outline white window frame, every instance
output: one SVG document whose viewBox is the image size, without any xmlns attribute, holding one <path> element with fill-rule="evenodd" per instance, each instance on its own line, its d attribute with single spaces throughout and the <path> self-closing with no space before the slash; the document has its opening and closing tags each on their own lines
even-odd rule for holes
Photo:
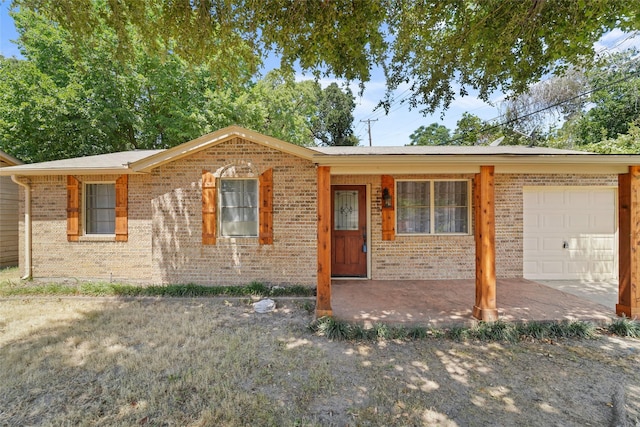
<svg viewBox="0 0 640 427">
<path fill-rule="evenodd" d="M 83 234 L 84 236 L 99 237 L 115 237 L 115 218 L 116 198 L 115 191 L 116 181 L 89 181 L 87 182 L 83 182 L 82 195 L 83 200 L 82 203 L 82 222 Z M 87 187 L 90 185 L 112 185 L 114 188 L 114 214 L 113 229 L 113 233 L 89 233 L 87 230 L 87 215 L 88 205 L 87 207 L 88 200 L 87 193 L 88 195 Z"/>
<path fill-rule="evenodd" d="M 245 178 L 239 178 L 231 177 L 229 178 L 220 178 L 218 184 L 219 191 L 218 192 L 218 198 L 217 203 L 219 215 L 217 217 L 218 235 L 223 238 L 258 238 L 260 230 L 260 179 L 251 177 Z M 255 234 L 245 235 L 225 235 L 223 232 L 223 212 L 222 199 L 223 195 L 222 186 L 222 181 L 256 181 L 256 225 Z"/>
<path fill-rule="evenodd" d="M 396 207 L 395 223 L 396 235 L 401 236 L 464 236 L 471 235 L 472 231 L 472 195 L 471 180 L 467 179 L 399 179 L 395 181 L 394 204 Z M 435 233 L 435 182 L 465 182 L 467 186 L 467 232 Z M 398 199 L 398 182 L 430 182 L 429 195 L 429 226 L 430 230 L 429 233 L 403 233 L 399 232 L 398 224 L 399 218 L 398 212 L 399 208 Z"/>
</svg>

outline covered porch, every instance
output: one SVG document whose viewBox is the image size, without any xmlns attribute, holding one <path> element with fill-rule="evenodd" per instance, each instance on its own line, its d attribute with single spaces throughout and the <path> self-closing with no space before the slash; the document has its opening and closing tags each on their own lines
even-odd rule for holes
<svg viewBox="0 0 640 427">
<path fill-rule="evenodd" d="M 337 319 L 370 325 L 376 323 L 403 324 L 417 324 L 435 327 L 446 327 L 456 325 L 470 325 L 478 321 L 472 315 L 475 291 L 475 280 L 426 280 L 404 281 L 358 280 L 332 280 L 332 303 L 333 314 Z M 576 282 L 563 284 L 564 287 L 546 285 L 524 279 L 498 279 L 496 283 L 499 318 L 504 321 L 517 322 L 575 320 L 592 322 L 598 324 L 607 322 L 616 315 L 611 300 L 617 289 L 617 284 L 607 284 L 608 298 L 596 293 L 589 299 L 589 288 Z M 574 288 L 577 292 L 570 293 L 568 287 Z"/>
</svg>

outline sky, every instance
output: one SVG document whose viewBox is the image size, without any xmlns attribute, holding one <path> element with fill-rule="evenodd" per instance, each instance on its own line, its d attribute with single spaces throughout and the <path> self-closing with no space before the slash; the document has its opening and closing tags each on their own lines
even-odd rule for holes
<svg viewBox="0 0 640 427">
<path fill-rule="evenodd" d="M 394 103 L 387 115 L 382 109 L 375 110 L 377 103 L 384 98 L 386 86 L 382 69 L 373 69 L 371 81 L 367 82 L 365 92 L 360 97 L 357 83 L 352 84 L 351 88 L 356 98 L 356 107 L 354 111 L 354 127 L 356 135 L 360 140 L 360 145 L 369 145 L 368 120 L 370 120 L 372 146 L 396 146 L 408 144 L 412 133 L 421 126 L 427 126 L 433 123 L 444 125 L 452 131 L 456 128 L 456 123 L 466 111 L 485 120 L 500 119 L 500 102 L 505 98 L 503 93 L 495 93 L 491 98 L 491 103 L 486 103 L 472 94 L 454 100 L 446 111 L 438 111 L 434 114 L 425 116 L 417 109 L 410 109 L 406 103 Z M 18 38 L 12 19 L 8 14 L 9 2 L 0 0 L 0 54 L 6 57 L 19 56 L 19 49 L 10 41 Z M 603 37 L 595 46 L 596 52 L 618 51 L 634 46 L 640 49 L 640 36 L 633 37 L 615 29 Z M 400 87 L 394 94 L 399 101 L 408 95 L 407 87 Z M 343 85 L 342 81 L 327 79 L 319 81 L 323 87 L 333 82 Z M 311 75 L 298 74 L 297 79 L 314 79 Z M 268 71 L 269 64 L 277 64 L 277 61 L 267 61 L 263 74 Z"/>
</svg>

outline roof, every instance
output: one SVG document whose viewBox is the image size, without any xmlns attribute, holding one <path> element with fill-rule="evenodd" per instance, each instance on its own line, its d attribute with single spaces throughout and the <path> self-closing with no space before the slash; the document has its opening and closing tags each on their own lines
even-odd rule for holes
<svg viewBox="0 0 640 427">
<path fill-rule="evenodd" d="M 8 166 L 20 165 L 24 163 L 14 157 L 5 152 L 4 151 L 0 150 L 0 162 L 6 163 Z"/>
<path fill-rule="evenodd" d="M 0 175 L 65 175 L 70 173 L 81 174 L 108 174 L 112 173 L 123 174 L 132 173 L 129 167 L 130 164 L 143 158 L 146 158 L 165 150 L 134 150 L 129 151 L 67 159 L 43 162 L 39 163 L 27 164 L 0 169 Z"/>
<path fill-rule="evenodd" d="M 138 150 L 0 168 L 0 175 L 13 175 L 120 174 L 147 173 L 160 166 L 211 147 L 239 138 L 308 160 L 318 165 L 331 166 L 331 174 L 385 174 L 408 173 L 476 173 L 480 165 L 496 165 L 496 173 L 625 173 L 630 165 L 640 165 L 640 155 L 604 155 L 572 150 L 567 150 L 539 147 L 511 146 L 416 146 L 381 147 L 352 146 L 340 147 L 302 147 L 237 126 L 230 126 L 166 150 Z"/>
<path fill-rule="evenodd" d="M 405 146 L 383 147 L 351 146 L 319 147 L 312 148 L 313 150 L 327 155 L 338 156 L 369 155 L 417 155 L 421 156 L 430 155 L 463 155 L 467 156 L 474 155 L 526 155 L 530 156 L 551 155 L 588 155 L 593 154 L 582 151 L 558 149 L 542 147 L 512 146 L 504 145 L 506 146 Z"/>
<path fill-rule="evenodd" d="M 237 126 L 229 126 L 172 148 L 140 160 L 132 165 L 132 169 L 138 172 L 148 172 L 157 167 L 213 146 L 227 142 L 235 138 L 240 138 L 299 157 L 309 160 L 312 160 L 315 153 L 312 149 L 293 144 L 247 129 Z"/>
</svg>

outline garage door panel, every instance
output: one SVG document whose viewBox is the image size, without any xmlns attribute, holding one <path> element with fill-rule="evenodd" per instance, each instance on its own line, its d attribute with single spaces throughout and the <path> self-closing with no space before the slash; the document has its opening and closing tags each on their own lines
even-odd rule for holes
<svg viewBox="0 0 640 427">
<path fill-rule="evenodd" d="M 523 246 L 525 251 L 537 251 L 541 250 L 540 240 L 537 238 L 525 238 L 523 242 Z"/>
<path fill-rule="evenodd" d="M 559 261 L 543 261 L 538 264 L 540 269 L 543 274 L 563 274 L 563 263 Z"/>
<path fill-rule="evenodd" d="M 572 279 L 603 280 L 616 278 L 617 273 L 616 252 L 617 248 L 616 231 L 616 205 L 615 188 L 573 187 L 559 188 L 527 187 L 523 191 L 524 210 L 523 214 L 524 226 L 524 251 L 523 268 L 525 278 L 536 279 Z M 568 247 L 562 247 L 566 241 Z"/>
<path fill-rule="evenodd" d="M 547 192 L 541 193 L 541 197 L 538 199 L 542 201 L 541 206 L 558 205 L 565 205 L 565 191 L 549 191 Z"/>
<path fill-rule="evenodd" d="M 566 214 L 564 215 L 565 219 L 566 229 L 571 232 L 576 231 L 585 230 L 589 230 L 591 225 L 592 219 L 591 215 L 587 213 L 582 213 L 573 215 Z"/>
<path fill-rule="evenodd" d="M 554 236 L 555 237 L 546 237 L 542 236 L 541 239 L 543 244 L 542 245 L 542 250 L 547 252 L 552 251 L 550 252 L 560 251 L 563 249 L 562 246 L 563 241 L 559 238 Z"/>
<path fill-rule="evenodd" d="M 542 226 L 546 228 L 550 227 L 555 229 L 556 228 L 564 226 L 564 214 L 557 214 L 541 213 L 540 216 L 542 220 Z"/>
<path fill-rule="evenodd" d="M 615 205 L 616 201 L 615 200 L 615 191 L 611 190 L 612 191 L 595 191 L 590 194 L 593 200 L 593 206 L 608 206 Z"/>
<path fill-rule="evenodd" d="M 591 220 L 590 224 L 592 233 L 615 233 L 615 218 L 611 218 L 611 212 L 603 211 L 595 211 L 590 214 Z"/>
</svg>

